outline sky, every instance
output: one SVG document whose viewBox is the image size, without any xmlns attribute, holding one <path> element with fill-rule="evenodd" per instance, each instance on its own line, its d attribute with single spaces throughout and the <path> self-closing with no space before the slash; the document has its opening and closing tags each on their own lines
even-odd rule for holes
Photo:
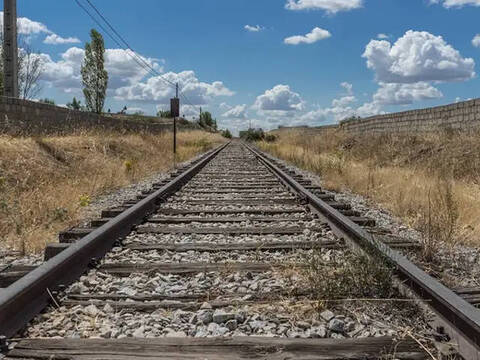
<svg viewBox="0 0 480 360">
<path fill-rule="evenodd" d="M 181 93 L 181 113 L 190 118 L 198 118 L 200 108 L 213 114 L 220 126 L 236 132 L 250 125 L 270 129 L 280 126 L 319 125 L 332 124 L 352 116 L 367 116 L 446 104 L 477 97 L 480 89 L 476 66 L 480 59 L 480 0 L 146 0 L 90 0 L 145 62 L 155 70 L 154 74 L 149 73 L 134 60 L 131 52 L 119 46 L 79 7 L 75 0 L 17 0 L 19 32 L 32 49 L 39 54 L 44 65 L 41 98 L 52 98 L 61 106 L 75 97 L 83 100 L 80 70 L 90 29 L 95 28 L 104 35 L 106 48 L 106 68 L 109 73 L 109 83 L 105 108 L 117 113 L 126 105 L 129 110 L 154 114 L 160 109 L 169 109 L 169 99 L 174 96 L 174 87 L 169 84 L 179 82 Z M 77 0 L 87 7 L 87 0 Z"/>
</svg>

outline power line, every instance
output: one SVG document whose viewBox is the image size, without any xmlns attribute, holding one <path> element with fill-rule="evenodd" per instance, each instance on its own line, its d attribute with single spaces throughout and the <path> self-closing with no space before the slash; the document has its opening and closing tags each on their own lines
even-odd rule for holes
<svg viewBox="0 0 480 360">
<path fill-rule="evenodd" d="M 138 65 L 149 73 L 155 76 L 159 76 L 161 80 L 170 85 L 176 86 L 175 84 L 162 76 L 141 57 L 137 55 L 135 51 L 129 47 L 126 49 L 125 48 L 96 18 L 83 4 L 81 4 L 79 0 L 74 0 L 78 5 L 111 39 L 121 48 L 125 50 L 131 50 L 131 53 L 127 52 L 127 53 Z M 145 66 L 146 63 L 149 66 Z"/>
<path fill-rule="evenodd" d="M 136 53 L 132 48 L 127 42 L 111 24 L 106 18 L 90 0 L 86 0 L 88 3 L 107 25 L 114 33 L 123 43 L 126 47 L 136 55 Z M 152 71 L 159 76 L 163 78 L 163 77 L 159 72 L 140 56 L 138 56 L 141 61 Z M 165 81 L 169 83 L 173 86 L 177 85 L 173 82 L 169 80 L 164 78 Z"/>
<path fill-rule="evenodd" d="M 90 0 L 86 0 L 94 10 L 103 20 L 107 25 L 117 36 L 125 45 L 128 49 L 135 53 L 135 52 L 129 44 L 119 33 L 113 26 L 91 1 Z M 177 84 L 167 79 L 164 79 L 162 75 L 141 57 L 140 56 L 140 60 L 149 68 L 155 73 L 162 78 L 168 82 L 173 86 L 177 86 L 175 85 Z M 185 93 L 183 93 L 182 89 L 179 89 L 180 95 L 181 97 L 183 94 L 183 97 L 187 103 L 193 107 L 196 107 L 192 103 L 188 98 Z"/>
<path fill-rule="evenodd" d="M 126 40 L 120 34 L 93 3 L 89 0 L 85 0 L 90 6 L 105 23 L 118 38 L 117 39 L 98 21 L 94 15 L 79 2 L 79 0 L 75 0 L 75 1 L 100 28 L 121 48 L 125 50 L 130 50 L 131 53 L 127 52 L 128 55 L 139 65 L 145 70 L 149 73 L 157 77 L 164 82 L 176 88 L 177 84 L 167 79 L 152 66 L 141 56 L 137 54 Z M 183 89 L 179 89 L 179 95 L 184 98 L 185 102 L 191 106 L 195 108 L 196 106 L 189 100 L 187 96 L 183 91 Z M 119 44 L 121 40 L 124 45 Z"/>
</svg>

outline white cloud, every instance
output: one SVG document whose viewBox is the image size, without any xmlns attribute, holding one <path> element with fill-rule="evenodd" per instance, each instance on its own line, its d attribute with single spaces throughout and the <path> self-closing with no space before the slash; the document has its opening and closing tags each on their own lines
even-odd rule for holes
<svg viewBox="0 0 480 360">
<path fill-rule="evenodd" d="M 23 35 L 27 36 L 37 35 L 42 33 L 48 35 L 44 41 L 44 43 L 49 44 L 65 44 L 78 43 L 81 41 L 78 39 L 73 37 L 63 38 L 50 30 L 48 28 L 45 24 L 30 19 L 25 17 L 18 17 L 17 20 L 17 30 L 19 35 Z M 3 11 L 0 11 L 0 28 L 3 29 Z"/>
<path fill-rule="evenodd" d="M 50 85 L 56 88 L 64 90 L 66 92 L 71 92 L 77 90 L 81 87 L 81 79 L 80 70 L 82 61 L 84 56 L 84 50 L 76 47 L 72 47 L 62 54 L 60 61 L 53 61 L 49 55 L 45 54 L 41 54 L 42 59 L 44 66 L 44 73 L 42 76 L 42 80 L 47 82 Z"/>
<path fill-rule="evenodd" d="M 35 34 L 44 33 L 50 34 L 52 33 L 47 27 L 47 26 L 42 23 L 29 19 L 25 17 L 18 17 L 17 20 L 17 30 L 19 34 L 24 35 L 31 35 Z M 0 13 L 0 24 L 3 29 L 3 10 Z"/>
<path fill-rule="evenodd" d="M 109 76 L 109 89 L 115 89 L 126 86 L 133 85 L 141 81 L 146 76 L 148 72 L 134 60 L 132 52 L 130 50 L 118 49 L 106 49 L 105 56 L 105 68 L 107 69 Z M 163 72 L 163 68 L 161 64 L 162 60 L 147 57 L 137 54 L 142 60 L 157 71 L 159 72 Z"/>
<path fill-rule="evenodd" d="M 222 114 L 222 117 L 230 119 L 246 119 L 247 115 L 246 113 L 247 109 L 247 104 L 242 104 L 244 105 L 238 105 L 234 107 Z"/>
<path fill-rule="evenodd" d="M 262 111 L 270 112 L 271 115 L 280 115 L 284 112 L 302 110 L 304 106 L 304 102 L 298 93 L 291 91 L 289 86 L 280 84 L 267 91 L 266 89 L 265 93 L 257 97 L 255 102 L 252 108 Z"/>
<path fill-rule="evenodd" d="M 324 39 L 331 37 L 331 33 L 329 31 L 322 29 L 318 27 L 315 27 L 311 32 L 303 36 L 304 35 L 298 35 L 285 38 L 284 41 L 285 44 L 293 45 L 297 45 L 301 43 L 304 43 L 311 44 Z"/>
<path fill-rule="evenodd" d="M 265 29 L 263 28 L 265 27 L 263 27 L 259 25 L 251 26 L 253 25 L 246 25 L 245 24 L 244 29 L 250 32 L 258 32 Z"/>
<path fill-rule="evenodd" d="M 364 117 L 372 116 L 380 114 L 384 114 L 385 112 L 381 110 L 381 106 L 377 103 L 373 101 L 374 102 L 368 102 L 357 108 L 355 112 L 355 116 Z"/>
<path fill-rule="evenodd" d="M 460 7 L 464 7 L 462 6 L 469 5 L 476 6 L 476 7 L 480 6 L 480 0 L 430 0 L 430 4 L 435 4 L 442 3 L 445 8 Z"/>
<path fill-rule="evenodd" d="M 350 89 L 350 92 L 348 96 L 342 96 L 333 100 L 330 107 L 323 108 L 321 107 L 303 114 L 296 122 L 299 124 L 314 126 L 320 125 L 323 123 L 330 122 L 332 119 L 337 122 L 353 116 L 358 116 L 365 117 L 382 113 L 381 104 L 375 101 L 369 103 L 365 103 L 360 106 L 353 106 L 358 101 L 351 90 L 353 86 L 346 82 L 340 84 L 343 88 Z"/>
<path fill-rule="evenodd" d="M 115 94 L 115 99 L 123 100 L 149 102 L 155 102 L 163 104 L 167 104 L 174 95 L 175 89 L 163 79 L 165 79 L 173 83 L 179 83 L 182 92 L 189 100 L 192 104 L 197 105 L 205 104 L 214 97 L 223 96 L 231 96 L 235 93 L 229 89 L 220 81 L 215 81 L 211 83 L 200 82 L 193 71 L 185 71 L 178 73 L 170 72 L 162 75 L 163 77 L 157 76 L 151 77 L 143 82 L 138 82 L 134 84 L 116 89 Z"/>
<path fill-rule="evenodd" d="M 389 35 L 383 33 L 379 33 L 377 36 L 378 39 L 388 39 L 389 37 Z"/>
<path fill-rule="evenodd" d="M 355 9 L 362 7 L 362 0 L 288 0 L 285 7 L 290 10 L 324 10 L 330 14 L 334 14 L 340 11 L 347 11 Z"/>
<path fill-rule="evenodd" d="M 350 83 L 346 82 L 343 82 L 339 85 L 342 87 L 346 90 L 348 95 L 352 95 L 353 93 L 353 85 Z"/>
<path fill-rule="evenodd" d="M 49 55 L 45 54 L 41 54 L 45 68 L 45 72 L 42 79 L 51 85 L 67 92 L 72 92 L 81 88 L 81 76 L 80 71 L 85 52 L 82 48 L 72 47 L 62 54 L 60 61 L 53 61 Z M 109 75 L 109 80 L 108 87 L 110 90 L 132 85 L 141 81 L 146 76 L 146 71 L 136 62 L 129 55 L 129 50 L 117 49 L 106 49 L 105 56 L 105 66 Z M 156 59 L 148 58 L 138 55 L 146 62 L 158 71 L 163 71 L 162 67 Z"/>
<path fill-rule="evenodd" d="M 59 44 L 68 44 L 79 43 L 81 42 L 78 38 L 74 37 L 63 38 L 60 36 L 56 34 L 52 34 L 47 36 L 43 42 L 46 44 L 56 45 Z"/>
<path fill-rule="evenodd" d="M 476 34 L 472 40 L 472 45 L 475 47 L 480 47 L 480 34 Z"/>
<path fill-rule="evenodd" d="M 371 40 L 362 56 L 367 59 L 367 67 L 375 71 L 376 81 L 387 83 L 412 83 L 424 81 L 462 81 L 470 79 L 475 76 L 474 68 L 475 64 L 474 60 L 470 58 L 463 58 L 459 52 L 450 45 L 440 36 L 435 36 L 425 31 L 421 32 L 409 30 L 393 44 L 387 41 Z"/>
<path fill-rule="evenodd" d="M 411 104 L 416 101 L 435 99 L 443 97 L 442 92 L 436 88 L 425 82 L 419 82 L 412 84 L 391 84 L 380 83 L 380 87 L 373 96 L 374 102 L 380 105 L 402 105 Z"/>
</svg>

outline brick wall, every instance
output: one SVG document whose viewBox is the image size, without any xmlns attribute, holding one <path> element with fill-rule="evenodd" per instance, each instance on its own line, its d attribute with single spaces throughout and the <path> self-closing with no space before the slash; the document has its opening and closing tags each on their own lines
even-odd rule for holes
<svg viewBox="0 0 480 360">
<path fill-rule="evenodd" d="M 120 119 L 84 112 L 72 110 L 52 105 L 34 102 L 25 100 L 0 97 L 0 134 L 29 136 L 42 135 L 67 134 L 84 130 L 109 130 L 123 132 L 141 132 L 158 133 L 171 130 L 172 126 L 169 124 L 156 124 L 144 123 L 131 120 Z M 196 127 L 193 124 L 189 125 L 182 124 L 179 128 L 183 128 Z"/>
<path fill-rule="evenodd" d="M 443 106 L 374 116 L 357 120 L 346 120 L 340 122 L 340 128 L 351 133 L 370 133 L 403 132 L 425 132 L 449 129 L 461 130 L 464 131 L 480 129 L 480 99 L 471 100 Z"/>
</svg>

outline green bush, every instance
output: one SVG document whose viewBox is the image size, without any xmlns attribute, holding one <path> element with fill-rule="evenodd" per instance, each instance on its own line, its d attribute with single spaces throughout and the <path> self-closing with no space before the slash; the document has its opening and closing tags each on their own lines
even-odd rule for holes
<svg viewBox="0 0 480 360">
<path fill-rule="evenodd" d="M 231 139 L 232 137 L 232 136 L 231 132 L 227 129 L 222 131 L 222 136 L 224 136 L 226 138 Z"/>
<path fill-rule="evenodd" d="M 246 141 L 260 141 L 264 139 L 265 138 L 265 134 L 263 130 L 264 129 L 259 128 L 257 129 L 249 129 L 245 131 L 241 131 L 240 134 L 240 138 L 241 138 Z"/>
</svg>

